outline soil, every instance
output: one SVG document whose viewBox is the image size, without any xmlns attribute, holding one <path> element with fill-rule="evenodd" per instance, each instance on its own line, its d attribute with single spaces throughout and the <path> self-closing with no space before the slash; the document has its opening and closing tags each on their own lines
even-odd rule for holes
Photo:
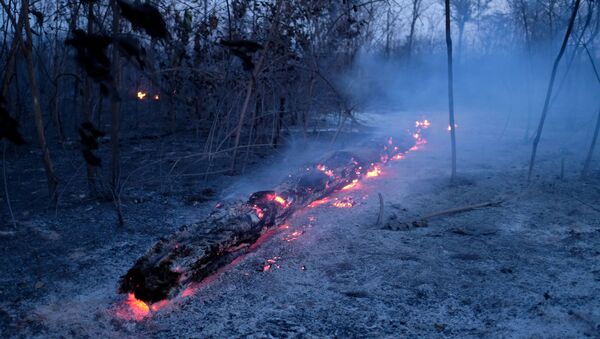
<svg viewBox="0 0 600 339">
<path fill-rule="evenodd" d="M 224 176 L 210 182 L 170 180 L 175 188 L 164 191 L 150 186 L 124 194 L 125 227 L 117 228 L 112 204 L 77 196 L 63 200 L 58 209 L 27 208 L 27 196 L 15 194 L 13 206 L 18 227 L 12 230 L 8 212 L 2 209 L 5 226 L 0 237 L 0 332 L 2 337 L 316 337 L 584 337 L 600 337 L 600 174 L 597 170 L 583 180 L 579 175 L 586 142 L 585 131 L 577 135 L 563 129 L 548 130 L 542 142 L 533 180 L 528 185 L 526 177 L 530 143 L 523 141 L 524 130 L 491 119 L 458 125 L 458 179 L 449 181 L 449 147 L 445 116 L 432 113 L 427 145 L 384 168 L 380 177 L 365 179 L 356 189 L 337 194 L 329 203 L 305 210 L 291 218 L 288 229 L 281 230 L 246 256 L 209 281 L 140 320 L 125 319 L 118 315 L 127 297 L 116 294 L 117 280 L 158 237 L 172 232 L 181 225 L 203 218 L 221 197 L 244 196 L 257 186 L 274 185 L 285 172 L 274 175 L 274 169 L 296 166 L 295 150 L 272 158 L 277 165 L 249 170 L 242 178 Z M 385 222 L 407 221 L 438 211 L 494 200 L 505 200 L 502 204 L 432 219 L 420 226 L 398 231 L 385 230 L 376 224 L 380 208 L 378 194 L 383 194 Z M 11 162 L 9 177 L 27 186 L 26 171 L 34 173 L 31 180 L 39 188 L 43 175 L 38 169 L 27 169 L 25 163 Z M 350 208 L 336 208 L 330 203 L 351 197 L 355 204 Z M 403 113 L 394 126 L 409 126 L 414 114 Z M 368 119 L 374 122 L 385 117 L 374 115 Z"/>
</svg>

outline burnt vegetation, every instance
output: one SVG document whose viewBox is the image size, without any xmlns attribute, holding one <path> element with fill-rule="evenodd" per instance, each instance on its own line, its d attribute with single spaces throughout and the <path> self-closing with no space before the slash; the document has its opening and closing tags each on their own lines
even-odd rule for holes
<svg viewBox="0 0 600 339">
<path fill-rule="evenodd" d="M 592 0 L 21 0 L 0 0 L 0 144 L 2 156 L 0 207 L 0 239 L 23 252 L 21 258 L 35 257 L 35 279 L 42 280 L 42 267 L 51 266 L 52 260 L 76 261 L 80 252 L 109 248 L 119 267 L 103 275 L 118 281 L 118 292 L 146 309 L 177 298 L 247 253 L 266 235 L 312 204 L 358 185 L 361 179 L 381 174 L 381 166 L 431 144 L 420 133 L 427 129 L 439 151 L 426 160 L 437 165 L 426 174 L 433 198 L 374 192 L 360 196 L 335 197 L 325 205 L 352 209 L 376 200 L 374 225 L 341 232 L 331 253 L 346 249 L 348 258 L 370 246 L 375 259 L 381 249 L 396 251 L 395 243 L 382 246 L 377 242 L 426 231 L 443 217 L 509 206 L 510 233 L 563 223 L 578 240 L 579 215 L 598 212 L 593 198 L 598 196 L 599 70 L 600 1 Z M 537 188 L 546 201 L 561 184 L 583 187 L 575 198 L 568 187 L 561 192 L 567 217 L 554 219 L 552 203 L 517 206 Z M 425 240 L 443 240 L 439 246 L 460 246 L 446 238 L 485 236 L 503 232 L 478 231 L 455 224 L 449 232 L 441 231 Z M 454 270 L 447 260 L 477 261 L 487 256 L 471 253 L 447 255 L 444 249 L 440 266 Z M 418 288 L 415 305 L 442 289 L 413 281 Z M 331 286 L 357 280 L 330 268 Z M 397 265 L 422 265 L 421 258 L 406 250 Z M 372 294 L 351 288 L 340 292 L 358 303 Z M 394 234 L 369 238 L 356 233 L 373 231 Z M 18 285 L 7 293 L 28 295 L 32 292 Z M 593 244 L 568 249 L 576 254 L 594 248 Z M 516 248 L 532 231 L 499 251 Z M 435 322 L 435 332 L 450 333 L 445 324 Z M 463 198 L 478 187 L 481 199 Z M 406 181 L 423 174 L 412 167 Z M 475 138 L 494 138 L 494 148 Z M 46 246 L 59 253 L 45 260 Z M 469 273 L 485 271 L 480 267 L 464 266 Z M 247 177 L 267 167 L 268 175 Z M 37 281 L 27 281 L 29 288 L 42 289 Z M 471 301 L 451 300 L 465 309 Z M 545 293 L 543 298 L 550 303 L 560 299 Z M 415 212 L 419 203 L 432 210 Z M 6 317 L 0 307 L 0 330 Z M 504 267 L 503 275 L 520 274 Z M 403 289 L 400 283 L 383 291 Z M 48 241 L 37 247 L 40 237 Z"/>
</svg>

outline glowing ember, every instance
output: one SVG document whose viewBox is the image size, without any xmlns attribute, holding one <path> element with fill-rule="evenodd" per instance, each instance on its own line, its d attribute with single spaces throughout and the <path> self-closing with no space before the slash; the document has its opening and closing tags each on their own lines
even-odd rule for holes
<svg viewBox="0 0 600 339">
<path fill-rule="evenodd" d="M 395 155 L 392 159 L 393 160 L 401 160 L 405 158 L 405 155 L 403 154 L 399 154 Z"/>
<path fill-rule="evenodd" d="M 260 219 L 263 219 L 264 217 L 264 213 L 261 208 L 257 207 L 258 206 L 253 206 L 254 209 L 257 217 Z"/>
<path fill-rule="evenodd" d="M 321 164 L 318 164 L 316 167 L 316 169 L 322 172 L 328 176 L 330 177 L 334 177 L 335 176 L 332 170 L 328 169 L 327 168 L 327 167 Z"/>
<path fill-rule="evenodd" d="M 380 175 L 381 173 L 381 168 L 377 166 L 376 165 L 373 169 L 368 172 L 367 171 L 366 177 L 368 178 L 372 177 L 376 177 Z"/>
<path fill-rule="evenodd" d="M 274 199 L 275 201 L 283 206 L 286 206 L 287 204 L 286 200 L 279 196 L 276 196 Z"/>
<path fill-rule="evenodd" d="M 156 303 L 151 306 L 152 311 L 156 312 L 157 311 L 165 307 L 168 303 L 168 301 L 167 300 L 163 300 L 161 301 Z"/>
<path fill-rule="evenodd" d="M 430 122 L 426 119 L 422 121 L 416 121 L 415 125 L 416 125 L 417 128 L 421 127 L 424 128 L 428 128 L 430 126 Z"/>
<path fill-rule="evenodd" d="M 193 286 L 188 286 L 181 294 L 181 296 L 185 298 L 190 296 L 194 294 L 195 292 L 195 288 L 191 287 Z"/>
<path fill-rule="evenodd" d="M 296 240 L 305 232 L 297 230 L 296 230 L 283 238 L 284 241 L 291 242 Z"/>
<path fill-rule="evenodd" d="M 349 190 L 357 186 L 358 184 L 358 179 L 354 179 L 351 183 L 343 187 L 342 190 Z"/>
<path fill-rule="evenodd" d="M 347 197 L 340 200 L 335 201 L 332 205 L 338 208 L 350 208 L 354 206 L 356 202 L 351 198 L 353 197 Z"/>
<path fill-rule="evenodd" d="M 137 93 L 137 97 L 139 100 L 143 100 L 147 97 L 147 93 L 142 91 L 138 91 Z"/>
<path fill-rule="evenodd" d="M 116 315 L 121 319 L 130 320 L 140 321 L 147 317 L 150 313 L 150 307 L 144 302 L 140 300 L 136 299 L 134 294 L 130 293 L 125 303 L 121 308 L 117 309 Z"/>
<path fill-rule="evenodd" d="M 156 101 L 160 100 L 160 96 L 157 94 L 156 93 L 153 97 L 154 100 Z"/>
<path fill-rule="evenodd" d="M 309 208 L 313 208 L 326 203 L 329 201 L 329 198 L 324 198 L 322 199 L 313 201 L 312 203 L 308 205 Z"/>
<path fill-rule="evenodd" d="M 281 268 L 279 267 L 281 266 L 276 264 L 279 259 L 281 259 L 281 257 L 274 257 L 270 259 L 267 259 L 264 265 L 263 266 L 262 271 L 265 272 L 269 271 L 270 269 L 274 267 L 277 268 Z"/>
</svg>

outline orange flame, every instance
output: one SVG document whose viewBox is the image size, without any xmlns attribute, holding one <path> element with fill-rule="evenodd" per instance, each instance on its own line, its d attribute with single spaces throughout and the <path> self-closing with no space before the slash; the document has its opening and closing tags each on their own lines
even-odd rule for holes
<svg viewBox="0 0 600 339">
<path fill-rule="evenodd" d="M 284 241 L 291 242 L 297 240 L 304 232 L 297 230 L 296 230 L 283 238 Z"/>
<path fill-rule="evenodd" d="M 381 168 L 377 166 L 376 165 L 373 169 L 368 172 L 367 171 L 366 177 L 368 178 L 372 177 L 376 177 L 380 175 L 381 173 Z"/>
<path fill-rule="evenodd" d="M 322 199 L 313 201 L 313 202 L 308 205 L 309 208 L 313 208 L 326 203 L 329 201 L 329 198 L 324 198 Z"/>
<path fill-rule="evenodd" d="M 140 100 L 144 100 L 146 98 L 147 94 L 147 93 L 142 91 L 138 91 L 137 94 L 137 98 Z"/>
<path fill-rule="evenodd" d="M 358 184 L 358 179 L 354 179 L 351 183 L 343 187 L 342 190 L 349 190 L 357 186 Z"/>
<path fill-rule="evenodd" d="M 133 293 L 129 293 L 124 305 L 117 309 L 116 314 L 119 318 L 127 320 L 131 320 L 140 321 L 149 316 L 150 312 L 150 307 L 146 303 L 142 301 L 137 299 Z"/>
<path fill-rule="evenodd" d="M 338 208 L 350 208 L 354 206 L 355 204 L 355 203 L 351 197 L 348 197 L 334 202 L 332 205 Z"/>
<path fill-rule="evenodd" d="M 287 204 L 286 200 L 279 196 L 276 196 L 274 199 L 275 201 L 283 206 L 286 206 Z"/>
</svg>

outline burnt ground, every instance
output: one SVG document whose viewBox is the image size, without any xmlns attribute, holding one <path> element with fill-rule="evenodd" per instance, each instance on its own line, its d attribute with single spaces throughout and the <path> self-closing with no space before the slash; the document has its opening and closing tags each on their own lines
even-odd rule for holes
<svg viewBox="0 0 600 339">
<path fill-rule="evenodd" d="M 542 143 L 535 178 L 528 187 L 525 180 L 530 144 L 523 142 L 523 131 L 493 120 L 459 125 L 459 179 L 452 185 L 448 179 L 449 157 L 445 118 L 434 116 L 426 147 L 385 168 L 381 177 L 366 179 L 357 189 L 337 195 L 338 200 L 351 195 L 358 203 L 351 208 L 339 209 L 327 204 L 300 212 L 290 220 L 290 228 L 278 233 L 253 252 L 188 297 L 177 300 L 139 322 L 117 317 L 115 309 L 123 304 L 123 297 L 116 294 L 117 280 L 157 237 L 174 231 L 181 224 L 202 218 L 217 200 L 193 203 L 185 195 L 206 187 L 181 185 L 180 189 L 167 192 L 128 192 L 125 202 L 127 224 L 121 230 L 114 225 L 114 213 L 109 203 L 64 203 L 59 210 L 18 215 L 19 228 L 0 236 L 0 263 L 4 269 L 0 278 L 0 328 L 3 337 L 421 337 L 600 337 L 600 174 L 596 171 L 586 180 L 579 179 L 586 129 L 575 135 L 570 131 L 549 131 Z M 501 205 L 433 219 L 424 227 L 398 231 L 383 230 L 375 224 L 379 210 L 378 192 L 384 197 L 386 219 L 410 220 L 432 212 L 498 199 L 507 199 Z M 228 176 L 208 184 L 222 196 L 242 194 L 252 186 Z M 276 177 L 257 170 L 245 176 L 246 181 L 266 183 Z M 296 230 L 303 234 L 296 238 L 289 235 Z M 268 259 L 273 259 L 269 270 L 264 269 Z M 551 146 L 559 138 L 561 147 Z"/>
</svg>

